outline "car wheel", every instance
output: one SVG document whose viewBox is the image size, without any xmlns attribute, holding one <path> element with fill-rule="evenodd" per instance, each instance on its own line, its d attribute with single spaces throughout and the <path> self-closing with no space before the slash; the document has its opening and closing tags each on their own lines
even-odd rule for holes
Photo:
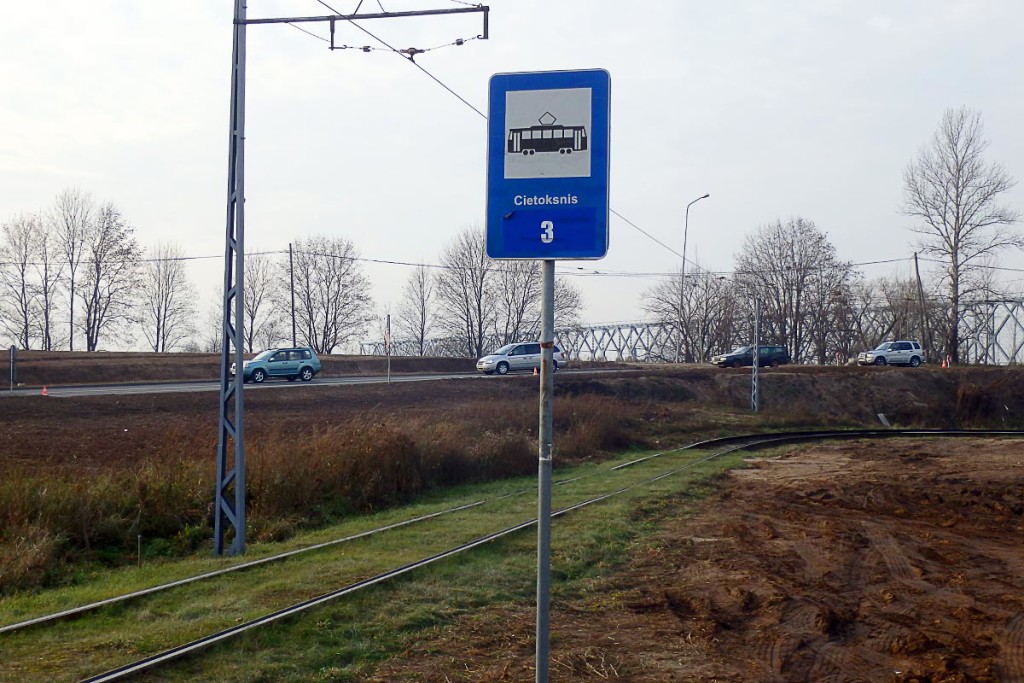
<svg viewBox="0 0 1024 683">
<path fill-rule="evenodd" d="M 770 363 L 771 367 L 775 368 L 779 367 L 780 363 L 777 359 L 773 359 Z"/>
<path fill-rule="evenodd" d="M 883 357 L 879 357 L 874 360 L 874 365 L 883 366 L 887 364 L 886 359 Z"/>
<path fill-rule="evenodd" d="M 264 371 L 261 369 L 255 369 L 252 374 L 252 381 L 257 384 L 263 382 L 266 376 Z"/>
<path fill-rule="evenodd" d="M 303 382 L 307 382 L 313 379 L 314 373 L 311 368 L 305 366 L 300 372 L 300 378 Z"/>
<path fill-rule="evenodd" d="M 496 370 L 497 374 L 502 375 L 506 375 L 509 371 L 509 364 L 505 362 L 501 362 L 497 365 Z"/>
<path fill-rule="evenodd" d="M 911 358 L 910 362 L 910 366 L 915 368 L 920 366 L 921 362 L 919 357 L 915 356 Z"/>
<path fill-rule="evenodd" d="M 740 363 L 738 360 L 734 360 L 728 363 L 728 367 L 733 368 L 738 368 L 740 367 Z"/>
</svg>

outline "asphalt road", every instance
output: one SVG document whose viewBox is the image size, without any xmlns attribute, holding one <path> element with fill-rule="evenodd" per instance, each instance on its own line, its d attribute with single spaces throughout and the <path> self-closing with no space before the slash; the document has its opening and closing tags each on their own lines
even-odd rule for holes
<svg viewBox="0 0 1024 683">
<path fill-rule="evenodd" d="M 214 392 L 220 390 L 220 381 L 178 382 L 92 385 L 51 385 L 46 388 L 48 397 L 59 398 L 118 395 L 199 392 Z M 269 380 L 259 385 L 250 383 L 245 384 L 245 391 L 283 390 L 316 387 L 364 384 L 380 384 L 389 382 L 387 376 L 318 376 L 309 382 L 276 380 Z M 426 373 L 416 374 L 391 375 L 390 383 L 428 381 L 450 379 L 469 379 L 500 381 L 501 377 L 484 375 L 477 373 L 453 373 L 443 374 Z M 0 391 L 0 398 L 9 397 L 40 396 L 41 388 L 17 388 L 9 391 Z M 525 376 L 524 372 L 513 376 Z"/>
</svg>

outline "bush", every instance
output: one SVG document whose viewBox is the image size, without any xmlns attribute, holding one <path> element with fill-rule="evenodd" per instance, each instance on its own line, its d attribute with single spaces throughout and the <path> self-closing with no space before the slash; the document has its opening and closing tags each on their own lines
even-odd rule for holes
<svg viewBox="0 0 1024 683">
<path fill-rule="evenodd" d="M 386 420 L 358 419 L 296 431 L 282 426 L 251 434 L 247 442 L 247 535 L 257 541 L 283 540 L 302 528 L 325 524 L 354 512 L 363 513 L 403 503 L 432 488 L 531 474 L 536 471 L 536 400 L 507 399 L 491 401 L 477 409 L 439 420 L 436 411 Z M 212 539 L 213 459 L 196 457 L 196 441 L 192 434 L 168 432 L 156 440 L 161 450 L 148 456 L 137 468 L 97 467 L 86 476 L 77 470 L 15 469 L 0 485 L 0 550 L 0 591 L 57 583 L 68 578 L 70 565 L 84 562 L 114 564 L 135 562 L 139 534 L 147 558 L 189 553 Z M 618 398 L 586 395 L 555 403 L 556 453 L 560 462 L 591 458 L 598 452 L 630 445 L 630 407 Z"/>
</svg>

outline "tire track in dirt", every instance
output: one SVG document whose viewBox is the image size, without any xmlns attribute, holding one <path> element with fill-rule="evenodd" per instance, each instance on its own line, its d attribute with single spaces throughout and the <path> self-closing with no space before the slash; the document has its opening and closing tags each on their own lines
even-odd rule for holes
<svg viewBox="0 0 1024 683">
<path fill-rule="evenodd" d="M 782 675 L 783 670 L 789 660 L 803 643 L 803 639 L 796 635 L 785 635 L 763 641 L 756 646 L 755 653 L 754 672 L 757 676 L 757 680 L 762 680 L 766 683 L 785 683 L 788 679 Z"/>
<path fill-rule="evenodd" d="M 999 680 L 1005 683 L 1019 683 L 1024 681 L 1024 614 L 1016 614 L 1008 623 L 1005 630 L 997 639 L 1000 650 L 996 668 L 999 676 Z"/>
<path fill-rule="evenodd" d="M 892 534 L 887 532 L 875 523 L 864 522 L 863 525 L 867 536 L 873 548 L 878 552 L 879 556 L 893 578 L 912 582 L 916 582 L 918 578 L 901 545 Z"/>
</svg>

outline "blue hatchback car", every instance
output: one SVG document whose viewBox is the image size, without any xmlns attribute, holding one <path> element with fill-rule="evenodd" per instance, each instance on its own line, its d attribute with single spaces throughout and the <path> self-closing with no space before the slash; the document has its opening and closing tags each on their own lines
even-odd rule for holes
<svg viewBox="0 0 1024 683">
<path fill-rule="evenodd" d="M 269 349 L 258 354 L 250 360 L 243 361 L 243 382 L 261 383 L 269 377 L 281 377 L 293 382 L 296 378 L 305 381 L 310 381 L 321 369 L 321 364 L 317 356 L 311 347 L 283 348 Z M 235 375 L 235 364 L 231 365 L 231 374 Z"/>
</svg>

